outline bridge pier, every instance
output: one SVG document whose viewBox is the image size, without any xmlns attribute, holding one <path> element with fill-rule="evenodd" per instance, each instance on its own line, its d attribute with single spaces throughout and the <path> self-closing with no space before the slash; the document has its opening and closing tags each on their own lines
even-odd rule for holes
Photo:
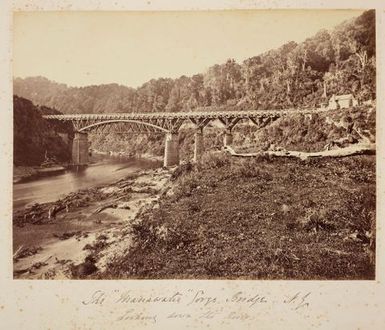
<svg viewBox="0 0 385 330">
<path fill-rule="evenodd" d="M 232 130 L 239 121 L 243 119 L 242 117 L 232 116 L 228 116 L 230 117 L 221 118 L 217 118 L 221 121 L 225 128 L 226 129 L 224 139 L 224 147 L 232 145 L 233 141 L 233 139 Z"/>
<path fill-rule="evenodd" d="M 75 133 L 72 146 L 72 157 L 73 165 L 87 165 L 88 163 L 88 135 L 87 133 L 79 132 L 75 132 Z"/>
<path fill-rule="evenodd" d="M 231 130 L 226 130 L 224 137 L 224 146 L 231 146 L 233 142 L 233 136 L 231 132 Z"/>
<path fill-rule="evenodd" d="M 198 129 L 195 134 L 194 154 L 193 161 L 196 162 L 200 162 L 204 152 L 204 147 L 203 130 L 199 129 Z"/>
<path fill-rule="evenodd" d="M 179 148 L 178 133 L 168 133 L 166 136 L 165 144 L 164 159 L 164 166 L 167 167 L 177 165 L 179 165 Z"/>
</svg>

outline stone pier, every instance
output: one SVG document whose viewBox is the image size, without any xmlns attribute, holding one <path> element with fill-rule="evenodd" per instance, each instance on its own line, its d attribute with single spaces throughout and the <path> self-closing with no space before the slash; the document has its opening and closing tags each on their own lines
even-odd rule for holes
<svg viewBox="0 0 385 330">
<path fill-rule="evenodd" d="M 225 132 L 224 141 L 224 146 L 231 146 L 233 142 L 233 136 L 231 132 L 232 131 L 227 131 Z"/>
<path fill-rule="evenodd" d="M 75 132 L 75 134 L 72 145 L 72 157 L 73 165 L 87 165 L 88 163 L 88 148 L 89 146 L 88 141 L 88 137 L 87 133 L 79 132 Z"/>
<path fill-rule="evenodd" d="M 199 129 L 198 129 L 195 134 L 194 154 L 193 161 L 196 162 L 200 162 L 204 152 L 204 146 L 203 131 Z"/>
<path fill-rule="evenodd" d="M 164 161 L 164 166 L 167 167 L 177 165 L 179 165 L 179 148 L 178 133 L 168 133 L 166 136 L 165 144 Z"/>
</svg>

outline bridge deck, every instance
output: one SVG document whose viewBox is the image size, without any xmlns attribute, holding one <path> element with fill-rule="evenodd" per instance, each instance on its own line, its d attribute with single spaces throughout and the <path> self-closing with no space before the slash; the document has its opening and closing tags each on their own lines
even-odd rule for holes
<svg viewBox="0 0 385 330">
<path fill-rule="evenodd" d="M 332 111 L 328 109 L 298 110 L 291 109 L 293 110 L 259 110 L 237 111 L 215 111 L 205 112 L 201 111 L 197 112 L 170 112 L 138 113 L 111 113 L 89 114 L 74 114 L 52 115 L 44 115 L 43 117 L 47 119 L 53 119 L 65 121 L 101 120 L 107 120 L 116 119 L 129 120 L 152 119 L 201 119 L 205 118 L 209 119 L 228 118 L 272 117 L 278 117 L 290 114 L 311 114 L 329 111 Z"/>
</svg>

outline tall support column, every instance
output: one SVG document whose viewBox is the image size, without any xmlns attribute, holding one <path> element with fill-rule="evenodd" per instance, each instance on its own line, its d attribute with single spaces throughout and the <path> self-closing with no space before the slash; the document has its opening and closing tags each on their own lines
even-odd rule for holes
<svg viewBox="0 0 385 330">
<path fill-rule="evenodd" d="M 202 117 L 204 118 L 190 118 L 190 121 L 194 124 L 196 128 L 195 135 L 194 154 L 193 159 L 194 162 L 200 162 L 204 152 L 204 145 L 203 130 L 209 123 L 212 119 L 213 118 L 206 118 Z"/>
<path fill-rule="evenodd" d="M 224 146 L 231 146 L 233 142 L 233 136 L 231 132 L 231 130 L 226 130 L 224 137 Z"/>
<path fill-rule="evenodd" d="M 218 119 L 221 121 L 224 126 L 225 126 L 226 130 L 224 138 L 224 147 L 232 145 L 233 141 L 233 136 L 231 132 L 232 130 L 239 121 L 243 119 L 240 117 L 219 117 Z"/>
<path fill-rule="evenodd" d="M 179 165 L 179 148 L 178 133 L 168 133 L 166 136 L 165 144 L 164 161 L 164 166 L 167 167 L 177 165 Z"/>
<path fill-rule="evenodd" d="M 194 155 L 193 161 L 196 162 L 200 162 L 204 152 L 204 147 L 203 130 L 201 129 L 197 129 L 195 133 Z"/>
<path fill-rule="evenodd" d="M 73 165 L 87 165 L 88 163 L 88 137 L 87 133 L 79 132 L 75 132 L 75 133 L 72 146 L 72 157 Z"/>
</svg>

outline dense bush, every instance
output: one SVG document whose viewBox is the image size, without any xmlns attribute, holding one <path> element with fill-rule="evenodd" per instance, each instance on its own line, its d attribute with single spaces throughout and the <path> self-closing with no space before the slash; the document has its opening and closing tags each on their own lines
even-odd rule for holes
<svg viewBox="0 0 385 330">
<path fill-rule="evenodd" d="M 257 133 L 256 144 L 260 146 L 260 149 L 267 149 L 273 145 L 282 147 L 288 150 L 309 151 L 322 151 L 326 145 L 346 138 L 346 143 L 350 144 L 359 142 L 366 138 L 371 142 L 375 142 L 375 108 L 361 107 L 353 107 L 355 108 L 343 109 L 335 112 L 315 114 L 310 116 L 306 116 L 295 114 L 282 117 Z M 342 141 L 340 146 L 344 146 Z"/>
<path fill-rule="evenodd" d="M 230 58 L 226 63 L 213 65 L 204 73 L 197 74 L 190 77 L 182 76 L 176 79 L 164 78 L 152 79 L 136 89 L 115 84 L 81 87 L 69 87 L 64 84 L 54 83 L 43 77 L 20 78 L 14 79 L 14 91 L 17 95 L 31 99 L 34 103 L 55 108 L 63 112 L 74 113 L 183 111 L 198 110 L 201 106 L 213 110 L 276 109 L 305 107 L 313 108 L 323 103 L 334 94 L 354 94 L 358 102 L 375 98 L 376 67 L 375 62 L 375 10 L 370 10 L 357 17 L 341 24 L 331 31 L 323 30 L 301 43 L 290 41 L 280 47 L 246 59 L 240 64 Z M 326 89 L 327 97 L 323 94 Z"/>
<path fill-rule="evenodd" d="M 15 165 L 38 165 L 45 160 L 45 156 L 52 158 L 60 162 L 68 162 L 71 158 L 70 145 L 65 142 L 56 132 L 63 132 L 69 134 L 69 139 L 73 133 L 71 128 L 65 125 L 55 124 L 50 124 L 42 118 L 41 109 L 33 105 L 31 101 L 15 96 L 14 99 L 14 148 L 13 161 Z M 47 112 L 47 109 L 42 110 Z"/>
</svg>

